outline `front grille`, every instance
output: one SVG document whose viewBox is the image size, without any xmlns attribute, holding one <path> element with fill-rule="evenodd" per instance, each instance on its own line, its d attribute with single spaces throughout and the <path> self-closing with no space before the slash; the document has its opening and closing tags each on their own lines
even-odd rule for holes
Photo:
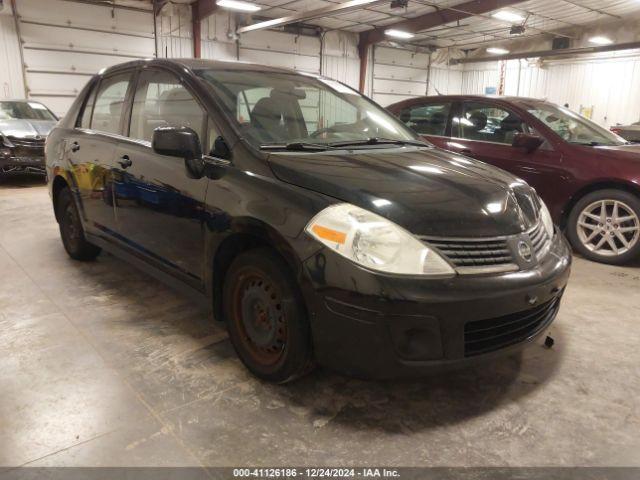
<svg viewBox="0 0 640 480">
<path fill-rule="evenodd" d="M 41 138 L 40 139 L 8 136 L 8 140 L 14 145 L 13 152 L 13 156 L 19 158 L 40 158 L 44 157 L 44 152 L 45 140 Z"/>
<path fill-rule="evenodd" d="M 453 238 L 419 237 L 424 241 L 438 249 L 455 267 L 460 274 L 469 274 L 506 272 L 518 270 L 518 263 L 514 257 L 513 248 L 513 243 L 510 239 L 518 239 L 523 236 L 528 236 L 538 260 L 542 259 L 548 251 L 551 244 L 551 240 L 542 223 L 538 221 L 538 224 L 520 236 L 471 239 L 473 238 Z"/>
<path fill-rule="evenodd" d="M 506 239 L 479 240 L 471 239 L 443 240 L 432 239 L 427 241 L 435 247 L 453 263 L 462 273 L 482 269 L 489 269 L 493 271 L 508 270 L 516 270 L 517 266 L 514 261 Z"/>
<path fill-rule="evenodd" d="M 557 313 L 560 302 L 560 295 L 552 300 L 532 309 L 507 315 L 497 318 L 468 322 L 464 326 L 464 344 L 465 358 L 494 351 L 525 341 L 549 325 Z"/>
</svg>

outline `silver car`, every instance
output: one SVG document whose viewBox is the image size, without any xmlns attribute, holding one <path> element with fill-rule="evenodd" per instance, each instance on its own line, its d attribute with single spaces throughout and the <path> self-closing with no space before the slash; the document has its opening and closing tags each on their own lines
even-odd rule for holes
<svg viewBox="0 0 640 480">
<path fill-rule="evenodd" d="M 0 176 L 16 173 L 45 173 L 44 152 L 44 146 L 46 138 L 58 119 L 54 113 L 41 103 L 29 100 L 2 100 L 0 104 Z"/>
<path fill-rule="evenodd" d="M 622 137 L 626 140 L 630 142 L 636 143 L 640 143 L 640 122 L 637 122 L 630 125 L 617 125 L 610 128 L 611 131 Z"/>
</svg>

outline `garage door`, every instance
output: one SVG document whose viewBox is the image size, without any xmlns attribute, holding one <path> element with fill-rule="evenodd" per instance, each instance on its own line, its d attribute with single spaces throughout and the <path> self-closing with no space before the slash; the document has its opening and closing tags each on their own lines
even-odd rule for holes
<svg viewBox="0 0 640 480">
<path fill-rule="evenodd" d="M 41 0 L 20 0 L 17 5 L 19 20 L 19 33 L 23 51 L 26 81 L 29 97 L 43 102 L 59 115 L 64 114 L 78 93 L 90 77 L 104 67 L 135 59 L 153 57 L 155 53 L 155 44 L 153 32 L 153 13 L 144 11 L 93 5 L 65 0 L 47 0 L 45 9 Z"/>
<path fill-rule="evenodd" d="M 426 94 L 429 59 L 429 55 L 424 53 L 416 53 L 401 49 L 375 46 L 373 54 L 373 99 L 384 106 L 406 99 Z"/>
<path fill-rule="evenodd" d="M 320 43 L 319 38 L 308 36 L 298 36 L 290 34 L 277 32 L 257 31 L 244 34 L 240 37 L 239 60 L 297 70 L 316 74 L 320 72 Z"/>
</svg>

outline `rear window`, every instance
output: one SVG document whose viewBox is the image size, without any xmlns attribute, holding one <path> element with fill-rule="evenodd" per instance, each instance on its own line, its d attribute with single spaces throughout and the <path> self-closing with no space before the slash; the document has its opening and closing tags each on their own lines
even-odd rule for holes
<svg viewBox="0 0 640 480">
<path fill-rule="evenodd" d="M 91 128 L 98 131 L 117 134 L 121 132 L 121 119 L 124 108 L 127 91 L 129 87 L 131 77 L 130 73 L 116 75 L 106 78 L 101 81 L 93 110 L 91 124 Z"/>
<path fill-rule="evenodd" d="M 91 118 L 93 107 L 95 100 L 97 89 L 97 81 L 91 88 L 89 95 L 87 95 L 86 100 L 81 113 L 75 126 L 85 129 L 89 129 L 91 125 Z"/>
</svg>

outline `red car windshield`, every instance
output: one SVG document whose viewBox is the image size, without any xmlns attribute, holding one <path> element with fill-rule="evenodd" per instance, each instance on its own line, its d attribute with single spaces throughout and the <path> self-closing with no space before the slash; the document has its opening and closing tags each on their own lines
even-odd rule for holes
<svg viewBox="0 0 640 480">
<path fill-rule="evenodd" d="M 540 120 L 562 138 L 569 143 L 582 145 L 597 146 L 601 145 L 605 146 L 622 145 L 628 142 L 614 133 L 607 130 L 593 122 L 565 108 L 545 103 L 529 104 L 524 106 L 530 113 Z"/>
</svg>

